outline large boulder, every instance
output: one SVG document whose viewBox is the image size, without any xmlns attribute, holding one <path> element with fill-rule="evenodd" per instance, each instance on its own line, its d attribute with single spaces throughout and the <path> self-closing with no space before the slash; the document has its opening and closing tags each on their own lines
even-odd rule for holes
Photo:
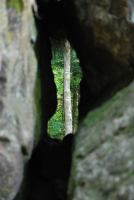
<svg viewBox="0 0 134 200">
<path fill-rule="evenodd" d="M 134 81 L 130 86 L 126 88 L 121 91 L 110 100 L 102 106 L 96 109 L 87 115 L 80 127 L 80 128 L 76 137 L 75 145 L 75 149 L 73 157 L 73 163 L 70 181 L 69 192 L 69 200 L 90 200 L 88 199 L 97 200 L 133 200 L 134 196 Z"/>
<path fill-rule="evenodd" d="M 34 126 L 33 103 L 33 91 L 35 79 L 36 69 L 36 64 L 32 48 L 30 41 L 32 34 L 32 15 L 30 6 L 27 1 L 17 1 L 13 0 L 9 1 L 3 0 L 0 3 L 0 200 L 9 200 L 13 199 L 17 192 L 21 183 L 23 175 L 23 169 L 25 161 L 29 158 L 33 147 Z"/>
<path fill-rule="evenodd" d="M 134 76 L 134 41 L 133 37 L 134 33 L 133 12 L 134 4 L 132 0 L 117 0 L 119 1 L 111 0 L 69 0 L 65 8 L 68 9 L 66 15 L 66 20 L 68 37 L 71 43 L 75 49 L 79 58 L 83 73 L 83 78 L 81 84 L 81 88 L 80 95 L 81 93 L 80 103 L 80 118 L 84 117 L 88 111 L 98 106 L 103 102 L 109 98 L 119 90 L 128 84 L 133 80 Z"/>
</svg>

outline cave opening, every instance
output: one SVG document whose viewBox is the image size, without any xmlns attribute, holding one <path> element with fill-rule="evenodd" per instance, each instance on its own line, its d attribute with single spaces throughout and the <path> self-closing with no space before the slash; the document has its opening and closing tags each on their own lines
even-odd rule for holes
<svg viewBox="0 0 134 200">
<path fill-rule="evenodd" d="M 50 135 L 53 137 L 57 137 L 51 125 L 55 119 L 51 117 L 56 113 L 56 109 L 58 110 L 60 106 L 60 100 L 56 98 L 58 94 L 57 87 L 57 83 L 55 74 L 54 63 L 60 53 L 62 55 L 58 57 L 61 63 L 59 63 L 62 69 L 63 67 L 63 48 L 65 40 L 69 41 L 72 47 L 71 54 L 71 90 L 73 90 L 73 86 L 72 85 L 76 82 L 76 88 L 72 92 L 72 101 L 73 99 L 73 94 L 76 101 L 76 105 L 74 101 L 73 102 L 72 110 L 74 109 L 72 113 L 73 123 L 73 132 L 76 132 L 77 128 L 78 120 L 78 108 L 79 90 L 79 86 L 82 75 L 81 69 L 79 65 L 79 58 L 77 54 L 76 56 L 75 49 L 75 42 L 73 45 L 72 40 L 77 30 L 71 28 L 75 25 L 74 20 L 71 16 L 74 11 L 72 1 L 68 1 L 64 0 L 62 1 L 48 0 L 50 1 L 37 0 L 38 12 L 39 13 L 35 13 L 35 20 L 38 34 L 36 43 L 35 50 L 38 62 L 39 70 L 39 76 L 41 80 L 41 108 L 42 112 L 41 121 L 41 131 L 44 136 Z M 60 117 L 60 121 L 56 123 L 54 128 L 58 129 L 62 133 L 58 134 L 61 139 L 64 135 L 64 130 L 63 119 L 64 113 L 62 112 Z M 63 102 L 63 91 L 61 97 Z M 59 72 L 61 74 L 63 70 Z M 74 37 L 77 39 L 77 36 Z M 50 132 L 51 134 L 47 133 Z M 77 78 L 74 77 L 77 76 Z"/>
</svg>

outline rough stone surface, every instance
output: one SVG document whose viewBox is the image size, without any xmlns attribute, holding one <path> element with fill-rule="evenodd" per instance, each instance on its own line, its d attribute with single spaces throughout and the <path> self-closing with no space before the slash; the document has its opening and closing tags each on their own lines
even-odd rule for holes
<svg viewBox="0 0 134 200">
<path fill-rule="evenodd" d="M 80 118 L 84 117 L 88 111 L 99 105 L 103 102 L 109 98 L 119 90 L 128 84 L 133 80 L 134 76 L 134 41 L 133 37 L 134 33 L 133 14 L 132 10 L 134 7 L 132 0 L 127 1 L 127 0 L 83 0 L 70 0 L 68 3 L 68 9 L 66 15 L 66 20 L 68 37 L 72 45 L 75 49 L 79 58 L 83 73 L 83 79 L 81 83 L 81 87 L 80 110 Z M 67 9 L 67 5 L 65 8 Z"/>
<path fill-rule="evenodd" d="M 33 109 L 33 91 L 35 79 L 36 69 L 36 65 L 35 61 L 34 56 L 30 42 L 30 38 L 32 34 L 32 17 L 30 5 L 28 5 L 28 1 L 24 1 L 24 5 L 25 9 L 22 11 L 16 10 L 12 3 L 12 8 L 8 7 L 7 0 L 2 0 L 0 3 L 0 200 L 9 200 L 13 199 L 17 192 L 19 188 L 22 179 L 24 163 L 29 157 L 31 153 L 33 145 L 34 122 Z"/>
<path fill-rule="evenodd" d="M 69 189 L 69 200 L 133 200 L 134 198 L 134 81 L 131 85 L 124 89 L 102 106 L 89 113 L 83 122 L 76 137 L 75 148 L 73 159 L 73 163 Z"/>
</svg>

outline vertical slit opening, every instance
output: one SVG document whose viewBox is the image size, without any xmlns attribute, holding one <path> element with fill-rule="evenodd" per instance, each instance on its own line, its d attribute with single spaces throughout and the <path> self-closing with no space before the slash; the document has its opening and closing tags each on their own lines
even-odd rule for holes
<svg viewBox="0 0 134 200">
<path fill-rule="evenodd" d="M 56 85 L 57 91 L 57 107 L 56 111 L 52 117 L 48 122 L 48 134 L 53 138 L 58 138 L 62 139 L 65 135 L 65 127 L 64 122 L 65 124 L 64 104 L 64 55 L 63 51 L 64 45 L 63 43 L 60 47 L 53 45 L 53 53 L 51 65 L 54 76 L 54 80 Z M 81 67 L 80 69 L 79 61 L 76 55 L 75 50 L 71 48 L 70 55 L 70 80 L 71 100 L 71 104 L 72 112 L 71 110 L 72 116 L 72 133 L 76 133 L 78 125 L 78 108 L 80 93 L 79 92 L 80 83 L 82 76 Z"/>
</svg>

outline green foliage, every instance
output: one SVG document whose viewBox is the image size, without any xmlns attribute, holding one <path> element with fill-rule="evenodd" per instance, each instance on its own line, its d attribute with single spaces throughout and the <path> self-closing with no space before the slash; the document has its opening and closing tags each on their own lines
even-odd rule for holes
<svg viewBox="0 0 134 200">
<path fill-rule="evenodd" d="M 59 56 L 56 60 L 55 58 L 55 63 L 53 60 L 52 65 L 53 71 L 55 79 L 55 81 L 57 89 L 57 95 L 58 103 L 57 110 L 53 117 L 51 119 L 48 124 L 48 132 L 50 133 L 51 137 L 56 138 L 62 138 L 64 135 L 64 128 L 63 111 L 63 68 L 61 64 L 60 66 L 61 59 L 60 61 Z"/>
<path fill-rule="evenodd" d="M 53 52 L 53 54 L 52 67 L 55 79 L 55 81 L 57 89 L 57 95 L 58 103 L 57 110 L 53 117 L 51 119 L 48 124 L 48 131 L 51 137 L 56 138 L 62 138 L 64 135 L 65 130 L 64 129 L 64 116 L 63 97 L 63 80 L 64 64 L 63 53 L 62 49 L 58 50 Z M 74 51 L 72 51 L 71 54 L 71 84 L 72 102 L 72 109 L 74 113 L 73 112 L 73 116 L 76 118 L 72 120 L 75 122 L 74 127 L 77 122 L 78 112 L 78 106 L 76 109 L 76 105 L 78 105 L 78 102 L 76 103 L 75 104 L 73 99 L 74 97 L 74 91 L 78 93 L 79 93 L 79 85 L 81 78 L 81 71 L 79 66 L 79 62 Z M 78 99 L 79 98 L 75 98 L 75 101 L 78 101 Z"/>
<path fill-rule="evenodd" d="M 56 70 L 56 68 L 64 68 L 64 61 L 63 56 L 63 52 L 62 52 L 58 50 L 57 51 L 53 51 L 53 55 L 52 64 L 53 69 Z"/>
<path fill-rule="evenodd" d="M 82 77 L 82 74 L 81 69 L 79 65 L 79 61 L 77 57 L 75 52 L 73 50 L 71 53 L 71 91 L 73 92 L 74 89 L 79 89 L 79 85 Z"/>
<path fill-rule="evenodd" d="M 79 61 L 74 51 L 72 49 L 71 56 L 71 83 L 70 88 L 71 88 L 72 104 L 72 118 L 73 128 L 73 132 L 74 134 L 77 130 L 78 126 L 78 112 L 79 96 L 79 87 L 82 76 L 82 74 L 81 69 L 79 65 Z"/>
<path fill-rule="evenodd" d="M 23 0 L 7 0 L 7 6 L 14 9 L 18 12 L 22 12 L 24 8 L 24 4 Z"/>
</svg>

